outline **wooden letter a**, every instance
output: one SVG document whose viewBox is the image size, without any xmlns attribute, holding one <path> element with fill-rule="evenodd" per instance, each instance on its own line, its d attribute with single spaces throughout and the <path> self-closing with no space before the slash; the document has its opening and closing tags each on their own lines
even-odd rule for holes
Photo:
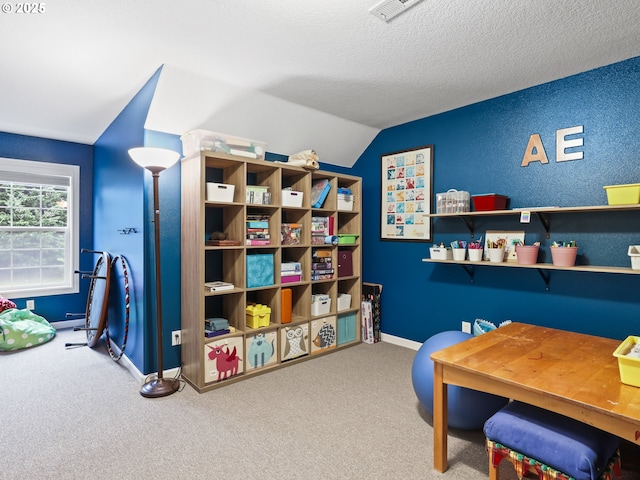
<svg viewBox="0 0 640 480">
<path fill-rule="evenodd" d="M 548 160 L 539 134 L 531 134 L 521 165 L 523 167 L 528 166 L 528 164 L 535 161 L 539 161 L 543 164 L 547 164 Z"/>
</svg>

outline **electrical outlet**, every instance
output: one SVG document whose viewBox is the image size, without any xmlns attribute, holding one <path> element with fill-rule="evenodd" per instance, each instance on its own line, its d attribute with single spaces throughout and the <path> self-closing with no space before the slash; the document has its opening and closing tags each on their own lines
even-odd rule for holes
<svg viewBox="0 0 640 480">
<path fill-rule="evenodd" d="M 470 322 L 462 321 L 462 332 L 467 333 L 471 333 L 471 324 Z"/>
<path fill-rule="evenodd" d="M 181 345 L 181 330 L 177 330 L 172 332 L 172 346 L 176 346 Z"/>
<path fill-rule="evenodd" d="M 35 307 L 35 301 L 33 300 L 27 300 L 26 303 L 26 309 L 31 310 L 33 310 Z"/>
</svg>

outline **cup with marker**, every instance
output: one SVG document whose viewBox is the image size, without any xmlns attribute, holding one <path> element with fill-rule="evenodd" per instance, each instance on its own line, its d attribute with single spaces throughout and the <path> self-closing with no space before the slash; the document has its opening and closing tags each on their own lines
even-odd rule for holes
<svg viewBox="0 0 640 480">
<path fill-rule="evenodd" d="M 527 246 L 522 242 L 518 242 L 515 247 L 516 256 L 518 264 L 525 265 L 533 265 L 537 263 L 537 259 L 539 250 L 540 242 L 536 242 L 531 245 Z"/>
<path fill-rule="evenodd" d="M 452 249 L 453 260 L 458 261 L 464 261 L 466 256 L 466 252 L 467 242 L 460 240 L 456 240 L 452 242 L 451 241 L 450 245 Z"/>
<path fill-rule="evenodd" d="M 505 248 L 506 244 L 506 239 L 500 238 L 494 241 L 487 240 L 487 251 L 490 263 L 500 263 L 504 261 Z"/>
<path fill-rule="evenodd" d="M 468 243 L 468 253 L 469 261 L 474 262 L 478 262 L 482 261 L 483 253 L 482 236 L 479 240 L 472 242 Z"/>
<path fill-rule="evenodd" d="M 567 267 L 575 266 L 578 249 L 575 239 L 568 242 L 560 241 L 554 241 L 550 247 L 552 259 L 552 264 L 556 266 Z"/>
</svg>

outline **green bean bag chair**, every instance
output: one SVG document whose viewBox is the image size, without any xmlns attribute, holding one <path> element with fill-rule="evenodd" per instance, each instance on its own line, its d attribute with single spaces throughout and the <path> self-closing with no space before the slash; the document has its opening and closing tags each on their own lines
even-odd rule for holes
<svg viewBox="0 0 640 480">
<path fill-rule="evenodd" d="M 33 313 L 27 309 L 22 309 L 10 308 L 0 312 L 0 351 L 13 351 L 27 348 L 45 343 L 55 337 L 55 330 L 46 319 Z"/>
</svg>

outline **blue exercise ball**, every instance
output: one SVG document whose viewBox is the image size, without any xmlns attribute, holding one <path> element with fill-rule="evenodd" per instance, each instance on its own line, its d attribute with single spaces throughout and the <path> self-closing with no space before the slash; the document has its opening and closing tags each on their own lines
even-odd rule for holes
<svg viewBox="0 0 640 480">
<path fill-rule="evenodd" d="M 464 430 L 478 430 L 482 428 L 486 420 L 508 403 L 508 399 L 483 392 L 448 384 L 448 427 Z M 433 383 L 434 365 L 430 357 L 432 353 L 474 337 L 471 334 L 459 331 L 444 331 L 429 338 L 420 348 L 416 354 L 412 366 L 412 381 L 414 390 L 420 403 L 429 413 L 433 416 Z"/>
</svg>

